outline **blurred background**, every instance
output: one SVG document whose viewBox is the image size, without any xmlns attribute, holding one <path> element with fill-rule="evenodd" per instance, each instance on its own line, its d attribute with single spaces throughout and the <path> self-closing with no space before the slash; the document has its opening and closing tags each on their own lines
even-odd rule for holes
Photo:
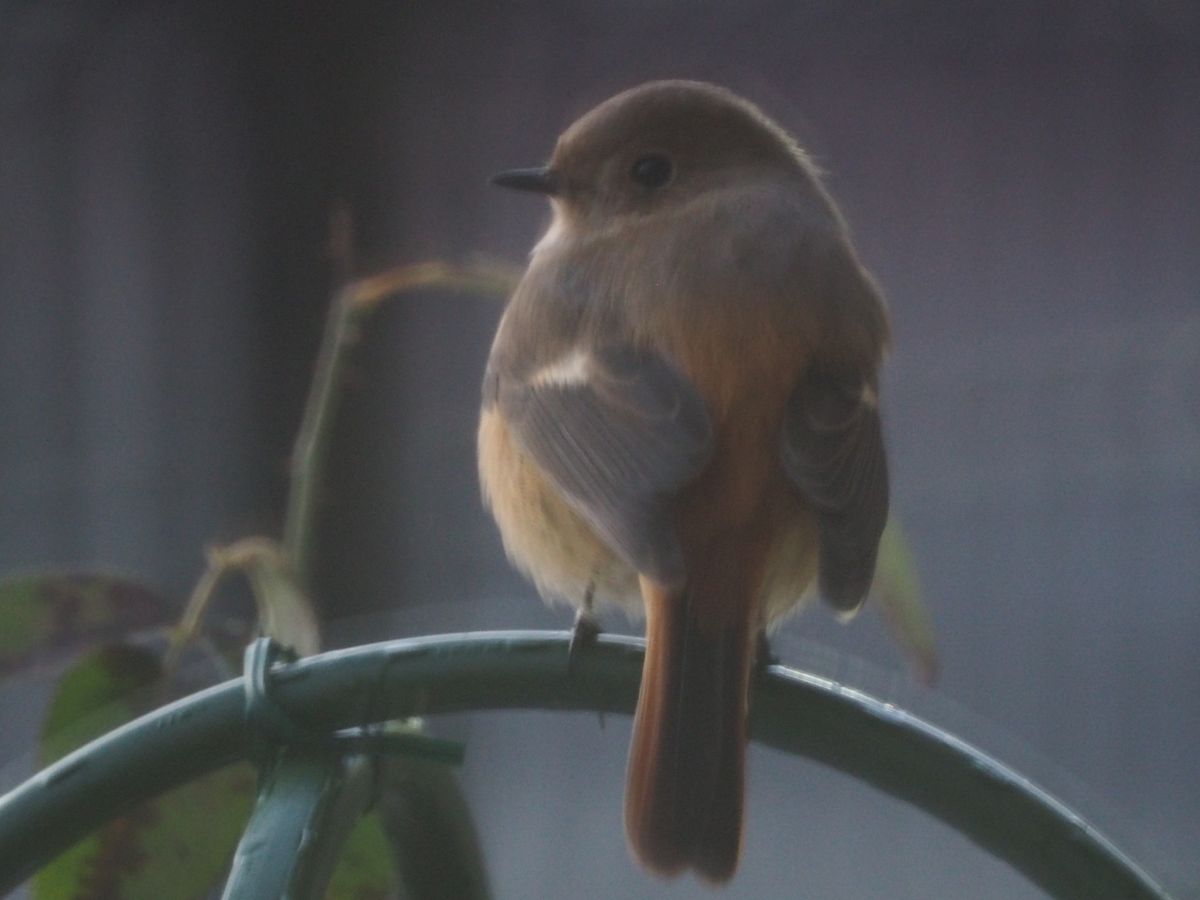
<svg viewBox="0 0 1200 900">
<path fill-rule="evenodd" d="M 481 254 L 520 263 L 548 216 L 542 202 L 488 189 L 490 172 L 544 161 L 562 127 L 609 94 L 652 77 L 690 77 L 720 82 L 758 102 L 816 155 L 893 310 L 895 346 L 884 387 L 896 506 L 913 546 L 938 635 L 943 674 L 935 692 L 918 687 L 875 610 L 842 627 L 819 609 L 790 623 L 776 645 L 783 659 L 876 691 L 979 743 L 1073 803 L 1182 896 L 1200 896 L 1200 661 L 1200 6 L 1183 0 L 856 3 L 704 0 L 324 3 L 0 0 L 0 571 L 101 566 L 139 574 L 181 601 L 201 569 L 204 544 L 278 529 L 288 461 L 332 281 L 326 229 L 335 202 L 353 211 L 360 270 Z M 379 311 L 354 360 L 323 505 L 318 595 L 333 643 L 481 627 L 567 627 L 510 569 L 478 498 L 473 445 L 479 382 L 500 301 L 433 292 L 397 299 Z M 628 721 L 533 713 L 476 715 L 445 725 L 469 742 L 464 774 L 498 896 L 692 897 L 696 882 L 657 883 L 636 872 L 623 847 L 620 806 Z M 754 750 L 745 862 L 726 897 L 1040 897 L 1022 878 L 937 822 L 812 763 Z"/>
</svg>

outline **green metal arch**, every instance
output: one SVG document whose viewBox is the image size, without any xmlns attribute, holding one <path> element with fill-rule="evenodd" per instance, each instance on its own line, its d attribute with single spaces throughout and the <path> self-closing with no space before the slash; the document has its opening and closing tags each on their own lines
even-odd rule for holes
<svg viewBox="0 0 1200 900">
<path fill-rule="evenodd" d="M 754 688 L 751 736 L 764 744 L 826 764 L 920 808 L 952 826 L 986 850 L 1009 863 L 1054 897 L 1099 900 L 1164 900 L 1165 890 L 1086 821 L 1023 777 L 964 742 L 895 707 L 837 683 L 780 666 L 762 671 Z M 603 635 L 567 669 L 567 632 L 490 632 L 405 639 L 319 655 L 271 670 L 273 699 L 307 728 L 325 731 L 407 716 L 499 708 L 590 710 L 629 714 L 635 709 L 644 645 L 638 639 Z M 120 812 L 171 787 L 246 756 L 252 751 L 254 727 L 246 721 L 244 681 L 236 679 L 200 692 L 144 716 L 77 750 L 0 799 L 0 894 L 9 891 L 58 854 Z"/>
</svg>

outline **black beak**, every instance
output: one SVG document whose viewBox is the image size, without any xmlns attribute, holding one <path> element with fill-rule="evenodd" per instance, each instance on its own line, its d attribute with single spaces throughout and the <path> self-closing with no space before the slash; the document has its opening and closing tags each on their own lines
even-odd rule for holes
<svg viewBox="0 0 1200 900">
<path fill-rule="evenodd" d="M 497 174 L 491 177 L 490 182 L 498 186 L 524 191 L 534 192 L 552 196 L 559 192 L 560 186 L 556 175 L 548 166 L 508 170 Z"/>
</svg>

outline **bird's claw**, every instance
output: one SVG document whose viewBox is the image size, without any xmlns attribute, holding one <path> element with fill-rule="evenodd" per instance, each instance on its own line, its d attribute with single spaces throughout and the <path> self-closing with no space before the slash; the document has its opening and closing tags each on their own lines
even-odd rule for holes
<svg viewBox="0 0 1200 900">
<path fill-rule="evenodd" d="M 593 582 L 588 584 L 580 607 L 576 614 L 568 649 L 568 658 L 567 667 L 568 673 L 573 673 L 578 656 L 585 650 L 595 645 L 597 637 L 601 632 L 601 628 L 593 613 L 593 603 L 595 584 Z"/>
<path fill-rule="evenodd" d="M 760 671 L 765 671 L 768 667 L 780 663 L 780 658 L 773 652 L 768 638 L 765 631 L 758 631 L 756 642 L 755 657 L 754 665 L 756 670 Z"/>
<path fill-rule="evenodd" d="M 568 648 L 568 672 L 573 672 L 577 660 L 582 652 L 595 645 L 601 630 L 599 623 L 588 610 L 581 609 L 576 615 Z"/>
</svg>

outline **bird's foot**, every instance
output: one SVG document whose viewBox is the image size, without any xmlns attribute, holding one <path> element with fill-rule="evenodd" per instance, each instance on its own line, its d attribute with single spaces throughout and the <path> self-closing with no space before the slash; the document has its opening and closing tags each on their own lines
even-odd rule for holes
<svg viewBox="0 0 1200 900">
<path fill-rule="evenodd" d="M 567 665 L 568 673 L 573 672 L 577 660 L 582 652 L 595 645 L 598 636 L 601 632 L 600 626 L 594 615 L 593 610 L 594 583 L 588 585 L 582 604 L 575 617 L 568 649 L 568 660 Z"/>
<path fill-rule="evenodd" d="M 589 612 L 581 610 L 576 614 L 568 649 L 568 672 L 573 671 L 580 654 L 595 645 L 601 630 L 599 623 Z"/>
<path fill-rule="evenodd" d="M 772 651 L 769 640 L 766 634 L 765 630 L 760 630 L 757 634 L 754 666 L 757 671 L 765 671 L 768 667 L 780 663 L 780 658 Z"/>
</svg>

